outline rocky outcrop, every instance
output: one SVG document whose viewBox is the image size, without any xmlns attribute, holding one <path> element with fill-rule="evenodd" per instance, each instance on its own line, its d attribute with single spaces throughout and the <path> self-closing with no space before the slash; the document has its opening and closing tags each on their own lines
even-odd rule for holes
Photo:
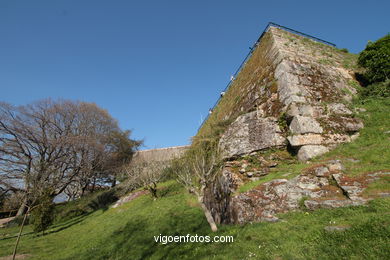
<svg viewBox="0 0 390 260">
<path fill-rule="evenodd" d="M 277 214 L 299 209 L 303 207 L 312 210 L 320 208 L 334 208 L 355 205 L 361 205 L 372 199 L 364 196 L 364 192 L 368 184 L 386 175 L 390 174 L 389 172 L 379 172 L 368 174 L 358 177 L 350 177 L 341 171 L 345 169 L 339 160 L 332 160 L 324 164 L 314 166 L 310 168 L 303 173 L 291 179 L 277 179 L 264 183 L 249 191 L 229 198 L 225 197 L 225 205 L 228 205 L 223 211 L 224 218 L 222 223 L 232 223 L 241 224 L 250 222 L 267 221 L 278 221 Z M 390 194 L 380 194 L 380 196 L 390 196 Z M 231 188 L 229 194 L 233 193 Z"/>
</svg>

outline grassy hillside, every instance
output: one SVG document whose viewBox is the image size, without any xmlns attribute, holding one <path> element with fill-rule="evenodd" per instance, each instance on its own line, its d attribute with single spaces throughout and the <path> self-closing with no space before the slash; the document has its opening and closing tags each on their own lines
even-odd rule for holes
<svg viewBox="0 0 390 260">
<path fill-rule="evenodd" d="M 55 225 L 44 236 L 32 234 L 30 225 L 25 228 L 18 253 L 29 255 L 28 259 L 387 259 L 390 240 L 390 198 L 376 199 L 367 206 L 352 207 L 327 210 L 293 212 L 281 215 L 282 221 L 275 223 L 255 223 L 242 226 L 221 226 L 217 234 L 212 234 L 200 208 L 193 197 L 185 192 L 174 180 L 159 185 L 160 199 L 154 200 L 147 195 L 142 196 L 117 208 L 101 209 L 80 217 L 76 217 Z M 390 99 L 366 101 L 363 106 L 368 112 L 358 114 L 365 120 L 366 127 L 362 130 L 361 135 L 355 142 L 343 145 L 315 161 L 333 158 L 354 158 L 360 162 L 347 164 L 346 172 L 355 175 L 370 171 L 390 169 Z M 169 243 L 165 245 L 154 242 L 154 237 L 160 235 L 233 235 L 234 243 Z M 0 257 L 12 254 L 18 227 L 0 229 Z M 279 177 L 288 168 L 295 167 L 297 174 L 302 169 L 311 165 L 295 164 L 293 165 L 280 165 L 266 178 Z M 390 191 L 390 180 L 384 179 L 371 185 L 367 192 Z M 325 231 L 326 226 L 347 227 L 345 231 Z M 251 183 L 252 186 L 259 183 Z"/>
<path fill-rule="evenodd" d="M 118 208 L 105 211 L 99 210 L 87 216 L 79 217 L 55 226 L 44 236 L 36 236 L 27 228 L 21 242 L 20 253 L 27 254 L 33 259 L 249 259 L 253 258 L 268 259 L 313 259 L 317 258 L 340 259 L 365 259 L 370 258 L 385 259 L 390 241 L 390 199 L 382 199 L 374 201 L 367 207 L 342 208 L 334 210 L 320 210 L 313 212 L 298 212 L 282 215 L 282 221 L 277 223 L 259 223 L 242 226 L 222 226 L 217 235 L 233 235 L 234 243 L 190 243 L 182 244 L 174 243 L 163 245 L 155 242 L 153 236 L 161 234 L 166 235 L 212 235 L 200 209 L 189 195 L 173 182 L 167 182 L 162 188 L 166 194 L 155 202 L 148 196 L 143 196 Z M 1 230 L 0 256 L 10 255 L 15 238 L 16 228 Z M 346 231 L 325 231 L 324 227 L 333 225 L 349 227 Z"/>
</svg>

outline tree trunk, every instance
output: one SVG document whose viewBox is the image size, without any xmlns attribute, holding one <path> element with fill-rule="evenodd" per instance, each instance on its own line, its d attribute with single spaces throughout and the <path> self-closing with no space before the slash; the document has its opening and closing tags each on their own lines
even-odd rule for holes
<svg viewBox="0 0 390 260">
<path fill-rule="evenodd" d="M 28 210 L 24 215 L 24 216 L 20 229 L 17 239 L 14 249 L 13 256 L 13 258 L 11 259 L 15 260 L 16 255 L 17 251 L 17 249 L 20 239 L 24 226 L 26 218 L 27 218 L 28 212 Z"/>
<path fill-rule="evenodd" d="M 18 210 L 17 215 L 16 213 L 17 218 L 19 216 L 21 216 L 26 213 L 27 209 L 27 198 L 24 198 L 22 204 Z"/>
<path fill-rule="evenodd" d="M 114 188 L 116 185 L 116 177 L 114 177 L 111 184 L 111 188 Z"/>
<path fill-rule="evenodd" d="M 80 197 L 83 197 L 85 193 L 85 191 L 87 187 L 88 184 L 84 185 L 81 189 L 81 193 Z"/>
<path fill-rule="evenodd" d="M 203 197 L 198 197 L 198 200 L 203 210 L 208 223 L 209 223 L 210 226 L 212 231 L 215 232 L 218 230 L 217 226 L 211 213 L 209 209 L 208 209 L 203 201 Z"/>
<path fill-rule="evenodd" d="M 91 190 L 92 194 L 95 190 L 96 184 L 96 177 L 94 177 L 93 180 L 93 182 Z"/>
<path fill-rule="evenodd" d="M 157 185 L 154 183 L 148 186 L 148 187 L 151 194 L 154 199 L 157 199 L 158 198 L 157 193 Z"/>
<path fill-rule="evenodd" d="M 149 190 L 151 194 L 152 198 L 156 199 L 157 197 L 157 192 L 154 188 L 150 188 Z"/>
</svg>

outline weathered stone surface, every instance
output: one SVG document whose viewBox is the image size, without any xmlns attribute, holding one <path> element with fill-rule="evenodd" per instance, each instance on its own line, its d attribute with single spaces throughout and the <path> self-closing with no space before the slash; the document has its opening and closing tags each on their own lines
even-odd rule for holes
<svg viewBox="0 0 390 260">
<path fill-rule="evenodd" d="M 319 107 L 315 107 L 311 105 L 307 104 L 297 103 L 292 103 L 287 111 L 287 115 L 291 117 L 300 116 L 317 117 L 322 113 L 322 109 Z"/>
<path fill-rule="evenodd" d="M 343 57 L 336 53 L 331 57 L 324 55 L 310 45 L 305 46 L 303 41 L 297 40 L 292 44 L 290 39 L 298 36 L 271 27 L 262 51 L 253 54 L 252 60 L 259 61 L 259 64 L 253 64 L 253 71 L 250 77 L 240 79 L 240 84 L 232 85 L 237 96 L 229 98 L 235 101 L 212 115 L 225 119 L 236 117 L 240 112 L 255 111 L 240 116 L 229 126 L 221 138 L 219 143 L 224 159 L 232 158 L 269 148 L 287 145 L 285 136 L 290 130 L 292 135 L 288 137 L 288 141 L 294 149 L 298 149 L 298 159 L 307 160 L 326 152 L 341 143 L 349 142 L 358 136 L 357 131 L 363 126 L 359 120 L 354 118 L 353 114 L 347 105 L 342 104 L 345 100 L 349 100 L 356 91 L 347 81 L 353 80 L 350 72 L 342 68 Z M 229 164 L 235 170 L 227 171 L 208 187 L 208 206 L 216 217 L 217 222 L 226 223 L 244 223 L 252 221 L 277 221 L 275 214 L 298 208 L 299 200 L 305 197 L 309 198 L 305 203 L 309 208 L 332 207 L 362 204 L 365 200 L 359 200 L 365 187 L 365 182 L 354 179 L 355 183 L 344 183 L 345 176 L 340 177 L 340 183 L 330 182 L 332 174 L 341 173 L 344 169 L 341 164 L 328 162 L 310 170 L 290 180 L 280 179 L 265 183 L 250 191 L 233 197 L 234 191 L 229 189 L 233 182 L 230 178 L 247 181 L 259 178 L 264 174 L 273 173 L 268 169 L 273 165 L 258 159 L 256 167 L 243 167 L 242 162 Z M 319 59 L 332 59 L 332 64 L 320 64 Z M 371 176 L 372 181 L 379 176 Z M 273 162 L 268 157 L 267 162 Z"/>
<path fill-rule="evenodd" d="M 188 149 L 190 146 L 188 145 L 184 145 L 186 146 L 180 146 L 161 148 L 144 150 L 138 151 L 134 154 L 133 159 L 133 163 L 143 162 L 147 161 L 164 162 L 168 162 L 172 160 L 173 159 L 181 157 Z"/>
<path fill-rule="evenodd" d="M 297 155 L 299 160 L 302 161 L 306 161 L 311 159 L 315 157 L 323 154 L 329 151 L 329 150 L 327 147 L 319 145 L 305 145 L 300 148 Z"/>
<path fill-rule="evenodd" d="M 390 174 L 388 171 L 381 171 L 367 174 L 357 177 L 351 177 L 346 175 L 341 172 L 344 168 L 340 160 L 331 160 L 326 162 L 310 167 L 301 174 L 289 180 L 285 179 L 276 179 L 266 182 L 247 192 L 232 196 L 240 184 L 234 184 L 234 175 L 231 171 L 224 169 L 222 177 L 219 177 L 217 182 L 213 184 L 209 190 L 214 196 L 208 205 L 212 212 L 213 216 L 217 219 L 217 223 L 237 223 L 241 224 L 250 222 L 265 221 L 278 221 L 276 214 L 299 209 L 302 205 L 302 199 L 305 207 L 311 210 L 322 208 L 333 208 L 349 206 L 363 205 L 373 198 L 371 197 L 367 198 L 363 193 L 368 184 Z M 378 192 L 375 197 L 390 196 L 389 192 Z M 257 172 L 252 172 L 254 173 L 250 179 L 258 180 Z"/>
<path fill-rule="evenodd" d="M 317 121 L 311 117 L 297 116 L 295 116 L 292 121 L 289 127 L 292 133 L 295 134 L 318 133 L 322 133 L 323 129 Z"/>
<path fill-rule="evenodd" d="M 328 176 L 329 172 L 329 171 L 328 167 L 324 166 L 319 166 L 321 167 L 317 167 L 314 171 L 316 176 L 319 177 L 323 177 Z"/>
<path fill-rule="evenodd" d="M 352 111 L 343 104 L 341 103 L 332 103 L 327 105 L 329 112 L 331 113 L 343 115 L 351 115 L 352 113 Z"/>
<path fill-rule="evenodd" d="M 285 145 L 285 139 L 280 128 L 277 123 L 277 119 L 272 117 L 264 118 L 257 118 L 256 111 L 242 115 L 239 117 L 231 124 L 223 135 L 220 140 L 220 147 L 223 152 L 223 158 L 229 158 L 244 154 L 248 154 L 254 151 L 265 149 L 265 148 L 276 147 Z"/>
<path fill-rule="evenodd" d="M 329 185 L 328 179 L 311 175 L 300 175 L 290 180 L 282 179 L 278 179 L 265 183 L 250 191 L 241 194 L 232 198 L 231 205 L 231 222 L 236 223 L 245 223 L 253 221 L 273 221 L 277 220 L 276 214 L 299 208 L 299 201 L 304 197 L 319 198 L 323 196 L 328 196 L 331 192 L 321 188 Z"/>
<path fill-rule="evenodd" d="M 344 192 L 348 197 L 349 199 L 354 200 L 362 200 L 362 199 L 361 195 L 365 188 L 363 183 L 353 179 L 348 178 L 344 175 L 340 173 L 338 173 L 332 175 L 337 184 Z"/>
<path fill-rule="evenodd" d="M 337 116 L 339 117 L 331 117 L 326 119 L 327 124 L 332 128 L 338 131 L 343 131 L 348 133 L 352 133 L 356 132 L 362 128 L 364 127 L 362 121 L 356 118 L 347 117 L 341 116 Z"/>
<path fill-rule="evenodd" d="M 280 101 L 286 106 L 294 102 L 305 103 L 306 101 L 304 95 L 307 94 L 304 89 L 299 86 L 299 81 L 298 77 L 294 74 L 289 72 L 294 71 L 294 64 L 287 60 L 284 60 L 276 67 L 275 72 L 275 77 L 278 81 L 278 92 Z"/>
<path fill-rule="evenodd" d="M 344 231 L 350 228 L 350 226 L 325 226 L 324 229 L 326 231 L 332 232 L 337 231 Z"/>
<path fill-rule="evenodd" d="M 348 135 L 336 134 L 305 134 L 303 135 L 298 135 L 288 136 L 287 138 L 289 142 L 292 146 L 314 145 L 329 144 L 337 144 L 341 143 L 350 142 L 352 138 Z"/>
<path fill-rule="evenodd" d="M 363 123 L 357 119 L 352 119 L 348 118 L 347 120 L 345 119 L 344 118 L 343 125 L 345 127 L 346 132 L 356 132 L 362 128 L 364 127 Z"/>
<path fill-rule="evenodd" d="M 327 167 L 330 171 L 334 172 L 343 171 L 345 168 L 341 162 L 340 160 L 332 160 L 327 162 Z"/>
<path fill-rule="evenodd" d="M 281 130 L 285 131 L 284 136 L 287 131 L 278 127 L 277 120 L 283 119 L 279 115 L 286 115 L 286 120 L 293 135 L 288 138 L 291 145 L 295 147 L 310 145 L 322 145 L 332 148 L 337 144 L 352 141 L 351 136 L 362 127 L 361 122 L 353 117 L 351 110 L 342 101 L 351 97 L 347 92 L 353 93 L 357 92 L 348 83 L 352 78 L 350 73 L 339 65 L 342 57 L 338 57 L 332 66 L 318 63 L 320 53 L 313 56 L 313 50 L 309 51 L 304 48 L 313 48 L 297 40 L 297 45 L 292 45 L 288 39 L 295 36 L 272 27 L 269 32 L 270 41 L 265 50 L 267 54 L 262 56 L 266 66 L 255 67 L 253 74 L 254 80 L 257 76 L 259 81 L 248 81 L 239 91 L 241 98 L 234 109 L 230 114 L 234 114 L 238 111 L 254 111 L 237 118 L 224 134 L 220 141 L 220 145 L 225 159 L 272 147 L 284 145 L 285 141 Z"/>
</svg>

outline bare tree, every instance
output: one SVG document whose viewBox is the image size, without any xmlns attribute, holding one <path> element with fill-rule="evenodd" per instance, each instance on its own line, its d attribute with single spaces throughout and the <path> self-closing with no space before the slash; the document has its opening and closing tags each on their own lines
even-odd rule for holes
<svg viewBox="0 0 390 260">
<path fill-rule="evenodd" d="M 117 121 L 110 116 L 107 111 L 100 108 L 95 104 L 81 102 L 44 100 L 29 105 L 16 107 L 0 102 L 0 186 L 9 190 L 22 192 L 25 194 L 24 203 L 17 215 L 23 214 L 30 202 L 27 194 L 39 188 L 51 188 L 53 197 L 63 192 L 71 183 L 78 182 L 80 187 L 84 187 L 90 184 L 96 176 L 113 175 L 107 168 L 108 162 L 115 160 L 115 154 L 120 152 L 111 141 L 111 134 L 116 133 L 123 134 L 119 127 Z M 136 143 L 132 147 L 128 146 L 130 155 L 134 150 Z"/>
<path fill-rule="evenodd" d="M 126 172 L 128 178 L 126 182 L 130 189 L 136 189 L 142 187 L 150 192 L 153 198 L 157 199 L 157 184 L 161 181 L 164 176 L 164 170 L 167 164 L 163 162 L 153 161 L 148 162 L 143 160 L 138 160 L 127 165 L 124 168 L 125 174 Z"/>
<path fill-rule="evenodd" d="M 207 147 L 198 147 L 188 151 L 184 157 L 174 163 L 173 167 L 178 181 L 186 187 L 189 192 L 195 194 L 213 233 L 217 231 L 217 226 L 211 213 L 205 203 L 205 192 L 207 185 L 213 182 L 218 171 L 220 169 L 219 164 L 219 154 L 217 149 L 207 149 Z"/>
</svg>

